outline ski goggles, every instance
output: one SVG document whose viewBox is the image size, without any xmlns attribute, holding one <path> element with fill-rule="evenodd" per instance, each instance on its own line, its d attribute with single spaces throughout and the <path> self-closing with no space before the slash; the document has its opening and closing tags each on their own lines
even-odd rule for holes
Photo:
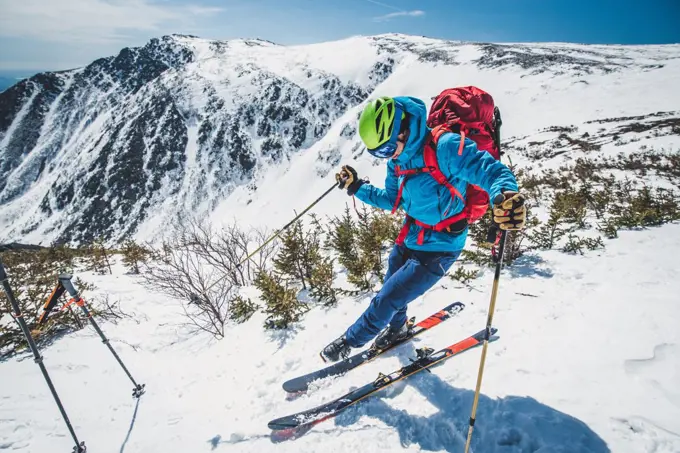
<svg viewBox="0 0 680 453">
<path fill-rule="evenodd" d="M 389 140 L 376 148 L 372 149 L 367 148 L 368 152 L 375 157 L 380 158 L 389 158 L 395 154 L 397 147 L 397 142 L 402 120 L 405 116 L 399 104 L 395 103 L 395 117 L 393 125 L 392 133 Z"/>
</svg>

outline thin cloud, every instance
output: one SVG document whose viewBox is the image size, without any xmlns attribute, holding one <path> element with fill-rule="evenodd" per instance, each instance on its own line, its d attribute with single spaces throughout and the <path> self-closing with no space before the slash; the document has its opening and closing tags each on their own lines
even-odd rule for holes
<svg viewBox="0 0 680 453">
<path fill-rule="evenodd" d="M 388 8 L 394 10 L 402 12 L 400 11 L 404 11 L 399 8 L 392 5 L 391 5 L 377 1 L 378 0 L 365 0 L 370 3 Z"/>
<path fill-rule="evenodd" d="M 86 42 L 95 44 L 124 42 L 132 34 L 139 31 L 156 32 L 169 26 L 181 28 L 191 26 L 197 19 L 211 16 L 224 10 L 220 8 L 206 7 L 194 4 L 176 5 L 157 3 L 151 0 L 0 0 L 0 36 L 27 38 L 42 40 L 64 42 Z"/>
<path fill-rule="evenodd" d="M 414 10 L 410 11 L 399 11 L 380 16 L 374 17 L 373 20 L 377 22 L 383 22 L 388 21 L 394 18 L 401 17 L 420 17 L 425 15 L 425 12 L 421 10 Z M 375 3 L 374 1 L 370 3 Z"/>
</svg>

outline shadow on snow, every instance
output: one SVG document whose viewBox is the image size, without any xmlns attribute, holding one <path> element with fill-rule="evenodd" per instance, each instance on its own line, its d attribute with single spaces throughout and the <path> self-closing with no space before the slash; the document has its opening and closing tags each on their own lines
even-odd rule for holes
<svg viewBox="0 0 680 453">
<path fill-rule="evenodd" d="M 122 444 L 120 449 L 120 453 L 124 453 L 125 448 L 129 440 L 135 424 L 137 416 L 139 406 L 140 402 L 140 398 L 136 398 L 135 408 L 134 409 L 133 414 L 129 428 L 125 438 Z"/>
<path fill-rule="evenodd" d="M 433 373 L 419 373 L 366 400 L 338 415 L 335 419 L 336 427 L 348 427 L 356 423 L 362 415 L 377 419 L 398 432 L 401 444 L 405 448 L 411 445 L 417 445 L 424 451 L 445 451 L 459 453 L 464 450 L 469 424 L 469 418 L 474 395 L 473 391 L 453 387 Z M 480 397 L 472 443 L 473 451 L 488 453 L 611 453 L 606 443 L 584 423 L 573 417 L 541 403 L 530 397 L 511 396 L 493 399 L 482 394 Z M 439 411 L 431 416 L 411 415 L 408 411 L 391 407 L 385 400 L 399 396 L 407 385 L 414 387 Z M 275 443 L 297 439 L 310 431 L 312 427 L 303 427 L 294 433 L 283 435 L 273 432 L 270 439 Z M 402 361 L 407 362 L 405 356 Z"/>
<path fill-rule="evenodd" d="M 553 271 L 546 264 L 545 260 L 536 254 L 524 254 L 513 262 L 511 266 L 504 266 L 504 271 L 509 273 L 513 278 L 524 277 L 531 277 L 533 276 L 545 278 L 552 278 L 554 275 Z"/>
</svg>

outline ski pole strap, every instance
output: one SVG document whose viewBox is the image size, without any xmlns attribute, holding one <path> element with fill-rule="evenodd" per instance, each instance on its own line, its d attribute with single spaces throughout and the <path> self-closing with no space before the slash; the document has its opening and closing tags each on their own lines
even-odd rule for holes
<svg viewBox="0 0 680 453">
<path fill-rule="evenodd" d="M 356 200 L 356 198 L 353 194 L 352 197 L 353 205 L 355 212 L 358 214 L 356 215 L 360 215 L 360 214 L 357 207 Z"/>
<path fill-rule="evenodd" d="M 494 263 L 498 263 L 499 258 L 500 254 L 500 249 L 499 251 L 501 241 L 502 231 L 494 225 L 491 227 L 487 236 L 487 242 L 493 242 L 491 250 L 492 259 Z M 493 235 L 495 234 L 495 240 Z"/>
<path fill-rule="evenodd" d="M 85 305 L 85 301 L 82 297 L 77 300 L 74 298 L 72 298 L 66 303 L 62 306 L 61 310 L 65 310 L 66 309 L 74 303 L 80 307 L 82 307 Z"/>
</svg>

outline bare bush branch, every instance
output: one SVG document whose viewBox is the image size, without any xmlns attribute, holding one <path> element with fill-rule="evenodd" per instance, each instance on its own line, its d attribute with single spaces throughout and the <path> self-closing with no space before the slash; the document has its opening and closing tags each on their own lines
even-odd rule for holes
<svg viewBox="0 0 680 453">
<path fill-rule="evenodd" d="M 268 258 L 275 252 L 275 245 L 267 245 L 255 256 L 253 261 L 237 266 L 248 256 L 248 243 L 266 236 L 261 230 L 252 235 L 231 224 L 218 232 L 208 223 L 190 218 L 181 218 L 174 223 L 172 232 L 160 247 L 149 246 L 151 252 L 149 261 L 145 266 L 143 276 L 146 286 L 182 301 L 182 308 L 192 327 L 198 331 L 205 331 L 218 338 L 223 338 L 225 325 L 230 318 L 231 303 L 238 295 L 239 287 L 251 284 L 258 268 L 264 268 Z"/>
<path fill-rule="evenodd" d="M 97 297 L 90 301 L 90 310 L 96 317 L 101 318 L 116 324 L 120 321 L 126 319 L 132 320 L 139 325 L 141 321 L 139 315 L 127 313 L 121 308 L 120 299 L 116 299 L 113 303 L 108 293 L 104 295 Z M 146 315 L 141 317 L 146 319 Z"/>
</svg>

